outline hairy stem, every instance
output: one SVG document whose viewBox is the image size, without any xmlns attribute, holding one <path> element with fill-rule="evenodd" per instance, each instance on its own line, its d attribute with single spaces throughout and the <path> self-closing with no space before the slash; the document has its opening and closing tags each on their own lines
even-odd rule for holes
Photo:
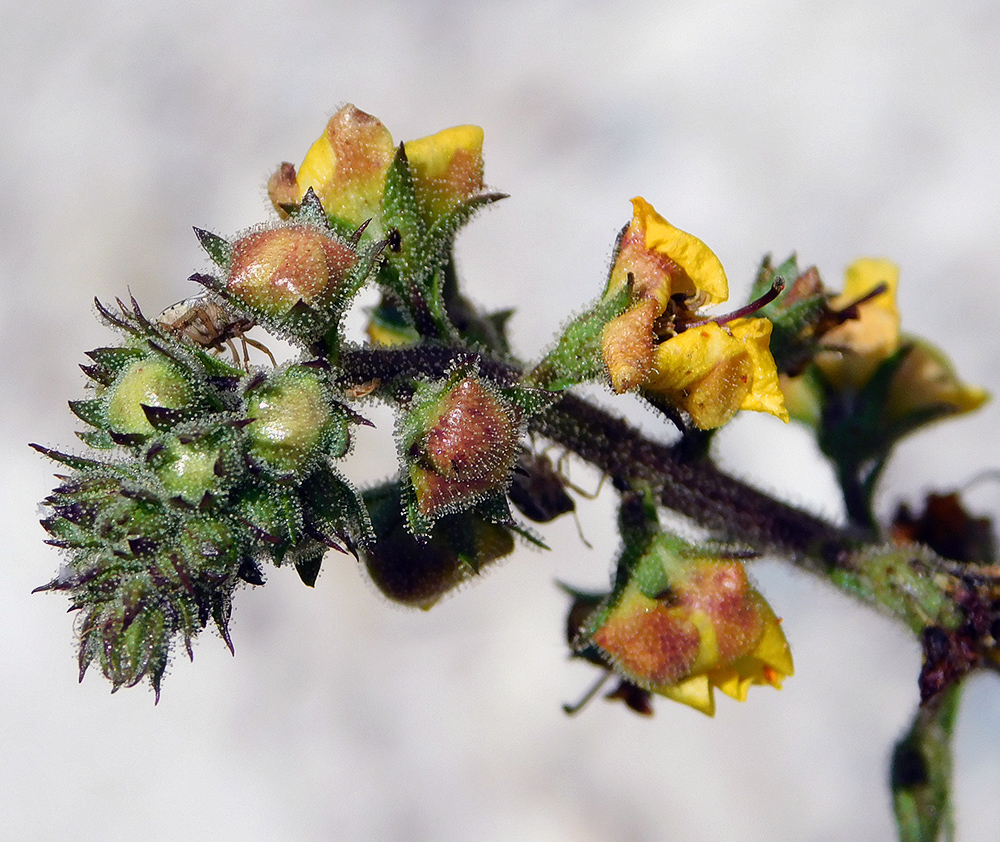
<svg viewBox="0 0 1000 842">
<path fill-rule="evenodd" d="M 673 447 L 650 440 L 625 421 L 572 394 L 565 394 L 554 406 L 530 420 L 529 430 L 561 445 L 610 476 L 621 486 L 641 484 L 655 488 L 662 504 L 720 535 L 753 545 L 755 549 L 783 554 L 805 569 L 825 576 L 837 564 L 842 554 L 859 543 L 859 536 L 778 500 L 717 469 L 708 459 L 689 459 Z M 441 377 L 459 360 L 478 359 L 480 372 L 506 385 L 517 381 L 522 372 L 513 364 L 484 357 L 470 351 L 445 347 L 425 346 L 402 349 L 353 349 L 341 356 L 344 383 L 363 383 L 379 377 L 383 382 L 402 376 Z"/>
</svg>

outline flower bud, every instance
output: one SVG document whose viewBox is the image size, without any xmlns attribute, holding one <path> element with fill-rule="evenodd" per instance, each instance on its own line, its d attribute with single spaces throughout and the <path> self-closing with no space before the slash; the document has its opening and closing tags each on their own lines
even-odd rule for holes
<svg viewBox="0 0 1000 842">
<path fill-rule="evenodd" d="M 436 522 L 428 539 L 420 541 L 410 533 L 401 514 L 399 486 L 394 484 L 369 491 L 364 496 L 370 510 L 376 534 L 375 540 L 361 552 L 371 580 L 388 599 L 410 606 L 428 609 L 445 594 L 480 572 L 484 566 L 511 553 L 515 546 L 510 530 L 484 520 L 476 511 L 467 511 L 443 517 Z"/>
<path fill-rule="evenodd" d="M 262 384 L 249 390 L 246 396 L 247 416 L 252 422 L 246 428 L 249 455 L 254 462 L 279 475 L 304 475 L 324 454 L 336 457 L 342 456 L 348 448 L 347 416 L 335 410 L 327 389 L 324 376 L 313 369 L 302 366 L 292 366 L 278 373 Z"/>
<path fill-rule="evenodd" d="M 107 420 L 111 431 L 126 435 L 152 435 L 155 431 L 143 407 L 149 407 L 181 410 L 191 407 L 196 403 L 195 391 L 188 379 L 176 365 L 162 356 L 150 356 L 132 361 L 111 388 L 107 406 Z"/>
<path fill-rule="evenodd" d="M 405 143 L 405 151 L 422 215 L 430 222 L 440 218 L 483 191 L 483 166 L 482 150 L 484 135 L 482 127 L 465 125 L 447 129 L 430 136 Z"/>
<path fill-rule="evenodd" d="M 289 225 L 250 233 L 233 243 L 230 272 L 225 285 L 227 293 L 248 309 L 264 317 L 279 320 L 289 314 L 300 302 L 313 310 L 322 310 L 334 303 L 343 280 L 357 264 L 358 256 L 350 246 L 312 225 Z"/>
<path fill-rule="evenodd" d="M 750 584 L 741 561 L 713 557 L 673 537 L 658 532 L 603 609 L 594 614 L 576 645 L 579 650 L 593 644 L 627 681 L 710 714 L 714 714 L 714 687 L 743 702 L 751 685 L 768 684 L 780 688 L 782 679 L 793 673 L 792 659 L 779 622 L 762 596 Z"/>
<path fill-rule="evenodd" d="M 280 205 L 300 202 L 310 187 L 315 191 L 327 213 L 347 224 L 348 228 L 356 228 L 369 219 L 380 217 L 386 173 L 396 151 L 390 133 L 378 119 L 348 104 L 331 117 L 321 137 L 313 143 L 297 173 L 291 164 L 282 164 L 269 181 L 268 191 L 273 203 L 281 213 Z"/>
<path fill-rule="evenodd" d="M 410 428 L 404 439 L 408 470 L 420 515 L 430 519 L 476 501 L 492 493 L 503 493 L 509 482 L 514 461 L 519 452 L 521 410 L 504 399 L 496 389 L 472 373 L 459 371 L 449 379 L 441 391 L 431 390 L 416 404 L 406 425 Z"/>
<path fill-rule="evenodd" d="M 890 425 L 916 426 L 948 416 L 963 414 L 977 409 L 987 401 L 989 396 L 985 390 L 962 382 L 958 377 L 950 361 L 939 349 L 921 340 L 909 340 L 902 350 L 903 356 L 890 381 L 884 407 L 885 419 Z"/>
<path fill-rule="evenodd" d="M 146 461 L 154 470 L 166 491 L 193 505 L 198 505 L 208 493 L 219 495 L 230 489 L 241 473 L 242 459 L 238 454 L 235 433 L 230 429 L 224 428 L 210 433 L 186 433 L 181 429 L 161 440 L 153 443 L 147 451 Z"/>
</svg>

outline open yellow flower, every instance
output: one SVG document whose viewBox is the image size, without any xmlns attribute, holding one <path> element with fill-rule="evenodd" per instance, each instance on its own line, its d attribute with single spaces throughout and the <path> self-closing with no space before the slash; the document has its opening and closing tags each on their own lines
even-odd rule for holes
<svg viewBox="0 0 1000 842">
<path fill-rule="evenodd" d="M 896 301 L 899 273 L 897 264 L 883 258 L 860 258 L 847 268 L 843 292 L 830 301 L 830 311 L 856 310 L 856 318 L 848 319 L 822 334 L 822 348 L 814 357 L 815 369 L 794 377 L 781 376 L 781 387 L 792 416 L 815 427 L 821 424 L 826 391 L 855 397 L 877 391 L 870 398 L 879 402 L 878 420 L 896 437 L 909 430 L 940 418 L 967 413 L 980 407 L 990 397 L 983 389 L 961 382 L 947 356 L 928 342 L 902 334 Z M 885 382 L 875 379 L 875 374 L 885 364 L 894 366 Z"/>
<path fill-rule="evenodd" d="M 713 716 L 715 687 L 738 701 L 745 701 L 752 685 L 769 685 L 779 689 L 784 678 L 794 673 L 790 651 L 778 620 L 764 598 L 751 585 L 740 561 L 690 555 L 691 549 L 675 538 L 660 534 L 636 566 L 626 584 L 592 623 L 585 642 L 594 644 L 623 677 L 637 685 Z"/>
<path fill-rule="evenodd" d="M 619 294 L 625 285 L 631 283 L 631 303 L 625 312 L 608 322 L 602 331 L 601 348 L 613 388 L 620 393 L 639 387 L 667 398 L 673 405 L 687 413 L 697 427 L 709 430 L 724 424 L 740 409 L 768 412 L 788 421 L 773 359 L 768 348 L 772 323 L 762 318 L 739 318 L 726 323 L 708 320 L 696 312 L 700 307 L 720 303 L 728 299 L 728 282 L 719 258 L 699 239 L 671 225 L 642 198 L 634 198 L 633 219 L 622 235 L 604 299 Z"/>
</svg>

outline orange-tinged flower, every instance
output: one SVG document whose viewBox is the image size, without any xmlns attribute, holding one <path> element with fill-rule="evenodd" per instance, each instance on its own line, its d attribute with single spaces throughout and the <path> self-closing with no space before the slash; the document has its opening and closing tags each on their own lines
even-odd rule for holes
<svg viewBox="0 0 1000 842">
<path fill-rule="evenodd" d="M 502 493 L 506 490 L 519 449 L 521 411 L 503 398 L 499 391 L 475 375 L 461 372 L 452 376 L 440 393 L 417 405 L 406 421 L 413 428 L 407 436 L 405 456 L 408 461 L 408 472 L 420 516 L 432 519 L 492 494 Z"/>
<path fill-rule="evenodd" d="M 233 244 L 230 270 L 226 283 L 226 291 L 243 304 L 266 316 L 283 317 L 300 302 L 315 308 L 321 307 L 334 299 L 343 280 L 358 262 L 358 255 L 351 246 L 310 225 L 284 225 L 252 232 L 240 238 Z"/>
<path fill-rule="evenodd" d="M 367 220 L 380 217 L 386 174 L 396 152 L 391 134 L 378 119 L 349 104 L 337 111 L 329 121 L 322 135 L 313 143 L 297 173 L 291 165 L 283 164 L 270 179 L 268 186 L 269 195 L 277 208 L 281 203 L 299 203 L 310 186 L 315 191 L 327 213 L 353 226 L 359 226 Z"/>
<path fill-rule="evenodd" d="M 714 688 L 744 702 L 752 685 L 769 685 L 780 689 L 782 679 L 793 674 L 792 657 L 778 619 L 762 596 L 751 586 L 741 561 L 702 555 L 676 538 L 659 533 L 631 572 L 628 581 L 612 596 L 607 607 L 596 614 L 582 643 L 595 645 L 626 679 L 643 688 L 691 706 L 710 715 L 714 714 Z"/>
<path fill-rule="evenodd" d="M 419 205 L 424 216 L 432 221 L 444 216 L 469 199 L 482 192 L 484 167 L 482 153 L 484 134 L 482 128 L 470 124 L 447 129 L 430 136 L 406 142 L 405 150 Z"/>
<path fill-rule="evenodd" d="M 860 258 L 850 265 L 846 272 L 843 293 L 830 302 L 832 310 L 840 310 L 869 295 L 882 283 L 885 287 L 885 291 L 857 305 L 858 317 L 844 322 L 825 333 L 822 344 L 827 348 L 816 355 L 815 362 L 828 382 L 838 391 L 863 388 L 879 365 L 895 353 L 900 346 L 900 318 L 896 303 L 896 291 L 898 286 L 899 266 L 885 258 Z"/>
<path fill-rule="evenodd" d="M 742 318 L 723 323 L 710 321 L 697 314 L 698 307 L 720 303 L 728 298 L 728 283 L 720 259 L 700 240 L 668 223 L 643 198 L 635 198 L 633 220 L 623 233 L 604 297 L 606 301 L 631 283 L 631 306 L 604 327 L 601 338 L 602 352 L 614 390 L 620 393 L 638 387 L 665 396 L 672 404 L 688 413 L 697 427 L 709 430 L 727 422 L 738 409 L 768 412 L 788 421 L 774 363 L 768 347 L 772 324 L 764 318 Z"/>
</svg>

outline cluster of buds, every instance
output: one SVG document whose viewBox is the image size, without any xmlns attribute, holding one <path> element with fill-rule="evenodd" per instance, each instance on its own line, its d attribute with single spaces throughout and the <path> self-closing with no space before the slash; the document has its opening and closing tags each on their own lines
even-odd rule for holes
<svg viewBox="0 0 1000 842">
<path fill-rule="evenodd" d="M 231 597 L 239 583 L 263 584 L 263 564 L 292 564 L 306 584 L 313 585 L 328 548 L 363 555 L 372 578 L 391 598 L 422 607 L 489 562 L 512 551 L 514 534 L 537 540 L 513 522 L 505 499 L 526 419 L 549 404 L 547 396 L 509 382 L 495 383 L 468 364 L 437 377 L 418 371 L 387 381 L 377 396 L 398 406 L 401 480 L 363 495 L 335 467 L 350 451 L 352 426 L 366 422 L 347 402 L 379 386 L 378 372 L 366 384 L 342 376 L 343 319 L 361 288 L 375 283 L 384 295 L 371 324 L 397 319 L 391 344 L 441 338 L 505 348 L 502 317 L 480 317 L 454 288 L 449 248 L 456 232 L 476 209 L 500 197 L 483 190 L 482 129 L 463 126 L 396 147 L 381 122 L 348 105 L 336 114 L 299 169 L 283 164 L 268 185 L 280 218 L 229 239 L 194 229 L 216 269 L 192 276 L 208 290 L 149 321 L 134 300 L 115 312 L 98 304 L 99 313 L 126 341 L 90 352 L 93 396 L 69 404 L 87 426 L 80 439 L 107 456 L 97 459 L 37 448 L 72 471 L 46 502 L 53 514 L 42 522 L 53 543 L 67 552 L 67 565 L 44 589 L 68 591 L 80 620 L 80 675 L 95 660 L 116 688 L 147 678 L 157 691 L 174 641 L 182 637 L 189 652 L 192 638 L 213 618 L 228 644 Z M 279 366 L 264 346 L 243 336 L 255 324 L 303 349 L 298 360 Z M 247 343 L 269 354 L 271 369 L 252 368 Z M 216 354 L 229 344 L 233 365 Z M 242 366 L 232 340 L 243 341 Z M 387 493 L 395 514 L 386 514 Z"/>
<path fill-rule="evenodd" d="M 339 399 L 325 363 L 287 365 L 266 373 L 247 374 L 144 317 L 134 301 L 117 313 L 98 305 L 105 318 L 129 337 L 125 345 L 91 351 L 92 365 L 83 367 L 94 385 L 94 398 L 70 403 L 75 414 L 91 428 L 79 435 L 93 447 L 113 453 L 113 460 L 97 460 L 38 448 L 73 471 L 46 501 L 53 514 L 42 522 L 53 544 L 68 551 L 68 563 L 44 589 L 67 591 L 80 614 L 80 675 L 96 660 L 115 688 L 148 678 L 157 693 L 173 640 L 180 635 L 190 652 L 191 639 L 212 619 L 227 641 L 231 597 L 239 582 L 262 584 L 261 561 L 293 562 L 305 580 L 314 582 L 320 560 L 329 546 L 350 550 L 370 539 L 370 523 L 360 497 L 332 465 L 348 452 L 351 428 L 360 418 Z"/>
</svg>

